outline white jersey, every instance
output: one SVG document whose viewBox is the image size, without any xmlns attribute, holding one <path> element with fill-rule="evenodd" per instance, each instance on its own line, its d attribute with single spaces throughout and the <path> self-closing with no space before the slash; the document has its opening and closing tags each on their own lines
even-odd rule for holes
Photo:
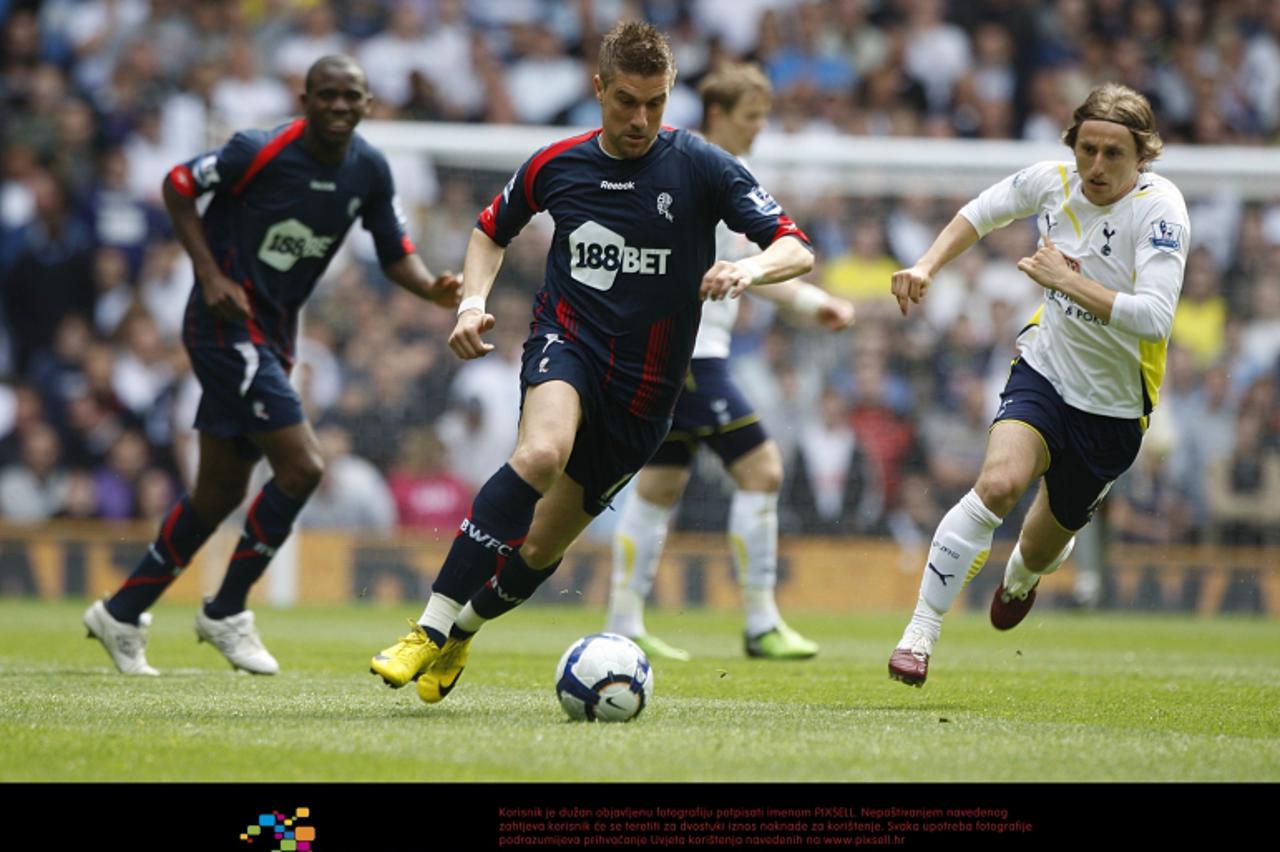
<svg viewBox="0 0 1280 852">
<path fill-rule="evenodd" d="M 1058 290 L 1044 289 L 1044 302 L 1016 340 L 1023 360 L 1048 380 L 1068 405 L 1089 413 L 1132 420 L 1149 414 L 1156 403 L 1164 372 L 1167 344 L 1181 287 L 1190 236 L 1189 218 L 1181 192 L 1168 180 L 1148 172 L 1139 173 L 1136 187 L 1111 206 L 1097 207 L 1083 195 L 1081 178 L 1072 163 L 1044 162 L 1027 168 L 991 187 L 959 211 L 981 236 L 1016 219 L 1035 216 L 1042 240 L 1046 233 L 1082 275 L 1118 293 L 1109 323 L 1095 316 Z"/>
<path fill-rule="evenodd" d="M 715 301 L 708 299 L 703 302 L 701 320 L 694 346 L 692 359 L 729 358 L 732 333 L 739 311 L 740 297 Z M 733 231 L 722 222 L 717 226 L 716 239 L 716 260 L 737 260 L 759 253 L 759 249 L 744 236 Z"/>
</svg>

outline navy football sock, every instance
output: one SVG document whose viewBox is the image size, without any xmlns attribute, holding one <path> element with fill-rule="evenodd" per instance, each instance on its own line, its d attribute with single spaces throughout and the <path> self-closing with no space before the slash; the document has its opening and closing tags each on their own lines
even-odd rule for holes
<svg viewBox="0 0 1280 852">
<path fill-rule="evenodd" d="M 467 601 L 493 576 L 497 567 L 520 547 L 528 533 L 536 504 L 542 495 L 518 475 L 509 464 L 504 464 L 482 487 L 474 499 L 468 515 L 463 521 L 431 591 L 456 601 Z"/>
<path fill-rule="evenodd" d="M 535 570 L 528 565 L 517 551 L 506 562 L 469 601 L 476 615 L 486 620 L 495 618 L 517 607 L 533 595 L 537 588 L 551 576 L 563 561 L 559 559 L 543 570 Z"/>
<path fill-rule="evenodd" d="M 119 621 L 136 625 L 141 614 L 151 606 L 187 565 L 212 532 L 197 515 L 188 495 L 184 495 L 171 509 L 161 527 L 160 533 L 134 571 L 116 593 L 105 605 L 112 617 Z"/>
<path fill-rule="evenodd" d="M 231 558 L 224 580 L 215 597 L 204 606 L 206 616 L 217 619 L 238 614 L 245 609 L 250 588 L 265 571 L 270 561 L 289 535 L 295 520 L 305 503 L 289 496 L 277 487 L 273 479 L 266 484 L 251 506 L 246 517 L 244 531 Z"/>
</svg>

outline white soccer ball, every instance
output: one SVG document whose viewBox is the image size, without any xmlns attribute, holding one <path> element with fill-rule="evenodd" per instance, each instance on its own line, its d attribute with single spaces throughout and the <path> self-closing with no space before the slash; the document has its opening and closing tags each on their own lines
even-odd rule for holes
<svg viewBox="0 0 1280 852">
<path fill-rule="evenodd" d="M 561 704 L 571 719 L 581 721 L 625 722 L 635 718 L 644 708 L 651 697 L 653 689 L 653 673 L 646 655 L 634 642 L 620 635 L 609 633 L 600 633 L 587 636 L 574 642 L 561 657 L 556 672 L 556 692 Z"/>
</svg>

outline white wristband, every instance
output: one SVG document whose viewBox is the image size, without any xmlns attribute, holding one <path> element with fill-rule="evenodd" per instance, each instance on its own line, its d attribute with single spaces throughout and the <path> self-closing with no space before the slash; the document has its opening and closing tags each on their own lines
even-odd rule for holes
<svg viewBox="0 0 1280 852">
<path fill-rule="evenodd" d="M 751 258 L 736 261 L 738 265 L 751 276 L 751 285 L 758 285 L 764 277 L 764 272 L 759 265 Z"/>
<path fill-rule="evenodd" d="M 464 312 L 473 309 L 478 309 L 482 314 L 485 313 L 485 304 L 486 300 L 484 296 L 471 296 L 462 300 L 457 309 L 457 314 L 460 315 Z"/>
<path fill-rule="evenodd" d="M 805 316 L 816 317 L 821 309 L 827 302 L 827 294 L 818 287 L 805 283 L 800 283 L 799 287 L 791 306 L 794 311 Z"/>
</svg>

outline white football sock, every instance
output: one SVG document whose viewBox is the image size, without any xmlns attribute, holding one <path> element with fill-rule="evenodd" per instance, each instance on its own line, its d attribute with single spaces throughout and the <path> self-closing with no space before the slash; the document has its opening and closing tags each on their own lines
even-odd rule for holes
<svg viewBox="0 0 1280 852">
<path fill-rule="evenodd" d="M 994 531 L 1003 520 L 985 506 L 975 491 L 970 490 L 943 518 L 932 540 L 920 590 L 920 599 L 939 617 L 950 609 L 962 588 L 980 571 L 988 558 Z"/>
<path fill-rule="evenodd" d="M 1002 585 L 1005 591 L 1010 597 L 1025 598 L 1038 582 L 1040 577 L 1050 574 L 1056 571 L 1070 555 L 1074 547 L 1076 537 L 1072 537 L 1049 565 L 1037 572 L 1027 567 L 1020 551 L 1020 543 L 1015 546 L 1006 566 Z"/>
<path fill-rule="evenodd" d="M 756 636 L 775 628 L 781 620 L 774 596 L 777 579 L 778 494 L 774 492 L 750 492 L 738 490 L 734 494 L 731 502 L 728 533 L 737 576 L 742 587 L 746 622 L 746 631 L 749 636 Z"/>
<path fill-rule="evenodd" d="M 425 628 L 431 628 L 438 631 L 447 637 L 462 608 L 461 604 L 449 598 L 434 592 L 429 599 L 428 603 L 417 623 Z"/>
<path fill-rule="evenodd" d="M 476 633 L 488 620 L 478 615 L 470 602 L 463 606 L 454 623 L 459 629 L 468 633 Z"/>
<path fill-rule="evenodd" d="M 667 536 L 669 523 L 674 507 L 665 507 L 649 502 L 633 492 L 623 507 L 613 538 L 613 566 L 609 612 L 605 630 L 628 636 L 643 635 L 645 631 L 643 616 L 645 601 L 651 589 Z"/>
<path fill-rule="evenodd" d="M 939 638 L 943 614 L 932 609 L 924 599 L 920 597 L 911 618 L 897 647 L 911 649 L 917 646 L 917 636 L 922 635 L 928 638 L 930 647 Z"/>
</svg>

